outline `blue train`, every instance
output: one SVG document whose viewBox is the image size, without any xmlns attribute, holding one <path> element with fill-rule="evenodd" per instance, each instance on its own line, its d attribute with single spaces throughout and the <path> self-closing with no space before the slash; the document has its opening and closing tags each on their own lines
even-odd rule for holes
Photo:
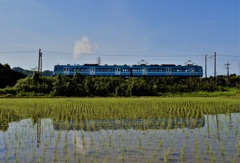
<svg viewBox="0 0 240 163">
<path fill-rule="evenodd" d="M 72 65 L 69 64 L 65 65 L 55 65 L 54 68 L 54 75 L 60 74 L 61 75 L 72 76 L 77 72 L 85 76 L 123 76 L 127 77 L 134 76 L 132 77 L 139 76 L 137 77 L 146 76 L 168 76 L 187 77 L 202 77 L 203 73 L 202 66 L 192 65 L 194 64 L 189 64 L 184 66 L 171 64 L 152 65 L 142 64 L 130 66 L 131 65 L 106 65 L 92 64 L 76 65 Z"/>
</svg>

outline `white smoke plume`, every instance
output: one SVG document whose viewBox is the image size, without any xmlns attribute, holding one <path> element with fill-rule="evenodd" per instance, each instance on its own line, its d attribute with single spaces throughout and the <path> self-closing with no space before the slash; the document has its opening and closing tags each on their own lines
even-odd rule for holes
<svg viewBox="0 0 240 163">
<path fill-rule="evenodd" d="M 82 54 L 89 54 L 93 52 L 97 49 L 97 45 L 91 44 L 90 44 L 88 36 L 84 36 L 80 39 L 82 40 L 77 40 L 75 43 L 73 50 L 73 55 L 74 59 L 76 59 Z"/>
</svg>

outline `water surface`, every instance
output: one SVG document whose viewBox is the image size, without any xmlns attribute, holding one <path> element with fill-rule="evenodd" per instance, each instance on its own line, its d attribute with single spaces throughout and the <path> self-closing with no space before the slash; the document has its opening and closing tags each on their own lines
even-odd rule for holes
<svg viewBox="0 0 240 163">
<path fill-rule="evenodd" d="M 35 122 L 31 119 L 25 119 L 15 122 L 11 122 L 0 131 L 0 162 L 98 162 L 162 162 L 166 161 L 171 162 L 225 162 L 240 162 L 240 113 L 231 113 L 229 114 L 207 115 L 197 118 L 150 119 L 141 119 L 131 120 L 127 119 L 117 120 L 92 120 L 76 122 L 72 121 L 63 121 L 57 122 L 51 119 L 39 119 Z"/>
</svg>

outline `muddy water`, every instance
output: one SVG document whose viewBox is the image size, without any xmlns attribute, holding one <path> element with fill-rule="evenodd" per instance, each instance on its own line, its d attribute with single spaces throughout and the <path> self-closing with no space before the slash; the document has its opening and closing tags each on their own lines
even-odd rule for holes
<svg viewBox="0 0 240 163">
<path fill-rule="evenodd" d="M 89 121 L 75 122 L 71 121 L 63 122 L 56 122 L 51 119 L 39 119 L 36 123 L 31 119 L 24 119 L 17 122 L 10 122 L 4 131 L 0 129 L 0 162 L 115 162 L 202 162 L 236 162 L 240 162 L 240 113 L 230 113 L 232 114 L 210 115 L 204 115 L 204 117 L 196 118 L 155 119 L 119 120 Z"/>
</svg>

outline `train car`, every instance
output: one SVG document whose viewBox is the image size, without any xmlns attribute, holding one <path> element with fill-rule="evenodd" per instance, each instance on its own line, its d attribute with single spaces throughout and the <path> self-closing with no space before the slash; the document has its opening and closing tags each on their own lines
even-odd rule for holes
<svg viewBox="0 0 240 163">
<path fill-rule="evenodd" d="M 132 76 L 136 77 L 149 76 L 162 76 L 194 77 L 202 77 L 203 75 L 202 67 L 200 66 L 189 64 L 184 66 L 171 64 L 151 65 L 142 64 L 138 65 L 128 66 L 130 65 L 106 65 L 92 64 L 76 65 L 72 65 L 69 64 L 65 65 L 55 65 L 54 68 L 54 75 L 60 74 L 61 75 L 72 76 L 77 72 L 85 76 Z"/>
<path fill-rule="evenodd" d="M 189 65 L 183 66 L 179 65 L 177 66 L 173 64 L 152 65 L 148 65 L 143 64 L 139 65 L 133 65 L 132 68 L 132 76 L 170 76 L 189 77 L 202 77 L 203 75 L 202 67 L 201 66 L 193 65 Z"/>
<path fill-rule="evenodd" d="M 54 68 L 54 75 L 60 74 L 61 75 L 72 76 L 77 72 L 85 76 L 130 76 L 131 74 L 131 67 L 128 65 L 105 65 L 93 64 L 75 65 L 71 65 L 67 64 L 69 65 L 55 65 Z"/>
</svg>

